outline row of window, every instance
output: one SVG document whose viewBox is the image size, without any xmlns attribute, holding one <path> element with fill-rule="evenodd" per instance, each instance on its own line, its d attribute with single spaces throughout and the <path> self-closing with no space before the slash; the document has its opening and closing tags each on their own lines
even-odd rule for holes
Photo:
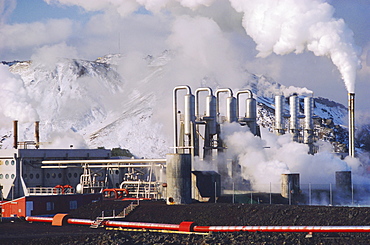
<svg viewBox="0 0 370 245">
<path fill-rule="evenodd" d="M 57 173 L 47 173 L 46 176 L 46 178 L 57 178 L 55 177 L 62 178 L 63 176 L 63 174 L 61 173 L 55 174 Z M 37 179 L 41 178 L 39 177 L 41 176 L 37 173 L 36 175 L 32 174 L 32 173 L 28 175 L 25 173 L 24 175 L 23 173 L 23 178 L 26 179 L 29 177 L 31 179 L 32 179 L 35 177 Z M 79 174 L 75 173 L 68 173 L 68 178 L 72 178 L 72 175 L 74 178 L 78 178 L 79 176 Z M 116 176 L 117 174 L 118 176 L 119 172 L 117 169 L 115 172 Z M 112 171 L 109 173 L 114 174 L 114 172 Z"/>
<path fill-rule="evenodd" d="M 57 173 L 47 173 L 46 176 L 46 178 L 57 178 L 55 177 L 62 178 L 63 176 L 63 174 L 61 173 L 55 174 Z M 23 178 L 27 179 L 29 177 L 31 179 L 35 178 L 38 179 L 40 178 L 40 174 L 35 174 L 35 175 L 31 173 L 30 175 L 29 173 L 29 175 L 25 173 L 24 175 L 23 173 Z M 74 178 L 78 178 L 80 176 L 76 173 L 75 172 L 72 176 L 72 173 L 68 173 L 68 178 L 72 178 L 73 175 Z"/>
<path fill-rule="evenodd" d="M 12 175 L 6 174 L 5 175 L 5 179 L 9 179 L 9 176 L 12 180 L 13 179 L 15 178 L 15 174 L 10 174 Z M 0 174 L 0 179 L 3 179 L 4 177 L 4 175 L 2 174 Z"/>
<path fill-rule="evenodd" d="M 5 163 L 5 165 L 10 165 L 8 164 L 14 165 L 15 163 L 15 161 L 14 160 L 8 161 L 10 160 L 6 160 Z"/>
</svg>

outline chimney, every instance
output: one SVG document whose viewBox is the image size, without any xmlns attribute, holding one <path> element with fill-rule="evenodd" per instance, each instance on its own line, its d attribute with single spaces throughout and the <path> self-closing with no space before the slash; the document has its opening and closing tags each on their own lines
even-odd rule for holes
<svg viewBox="0 0 370 245">
<path fill-rule="evenodd" d="M 355 119 L 354 110 L 355 104 L 355 94 L 353 93 L 349 93 L 348 96 L 348 106 L 349 124 L 349 156 L 354 157 L 355 157 L 355 148 L 354 144 L 355 136 Z"/>
<path fill-rule="evenodd" d="M 13 148 L 16 149 L 18 148 L 18 122 L 19 121 L 15 120 L 13 122 L 13 136 L 14 134 Z"/>
<path fill-rule="evenodd" d="M 35 138 L 35 148 L 38 149 L 39 147 L 40 138 L 39 133 L 39 121 L 35 121 L 35 134 L 34 132 Z"/>
</svg>

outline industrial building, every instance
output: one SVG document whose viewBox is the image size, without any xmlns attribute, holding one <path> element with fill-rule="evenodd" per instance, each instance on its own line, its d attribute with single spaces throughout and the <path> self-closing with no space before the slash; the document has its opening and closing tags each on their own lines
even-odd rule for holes
<svg viewBox="0 0 370 245">
<path fill-rule="evenodd" d="M 223 127 L 225 123 L 236 123 L 243 127 L 247 127 L 254 136 L 260 137 L 260 129 L 257 123 L 257 103 L 251 90 L 240 90 L 234 94 L 230 88 L 218 89 L 214 94 L 211 88 L 197 88 L 193 95 L 190 86 L 178 86 L 173 89 L 173 153 L 168 153 L 165 159 L 115 159 L 111 157 L 111 151 L 104 149 L 40 149 L 39 134 L 39 123 L 35 121 L 35 141 L 29 142 L 18 142 L 18 122 L 14 120 L 14 149 L 0 150 L 0 178 L 1 198 L 9 201 L 2 204 L 2 214 L 8 216 L 29 214 L 38 210 L 37 214 L 44 212 L 66 210 L 98 199 L 105 188 L 116 188 L 125 189 L 129 197 L 140 198 L 165 199 L 168 204 L 188 204 L 194 200 L 203 201 L 213 200 L 222 195 L 222 188 L 240 169 L 234 161 L 227 159 L 217 161 L 217 171 L 204 171 L 194 168 L 193 162 L 195 157 L 203 161 L 212 161 L 228 149 L 222 139 Z M 307 144 L 312 145 L 314 141 L 313 114 L 313 97 L 304 97 L 304 115 L 299 115 L 297 95 L 293 94 L 290 98 L 290 114 L 284 112 L 283 102 L 284 98 L 280 95 L 275 97 L 275 133 L 281 135 L 290 132 L 293 140 Z M 293 174 L 289 176 L 283 176 L 282 197 L 289 198 L 292 190 L 299 194 L 299 175 Z M 50 203 L 63 203 L 59 198 L 66 200 L 65 205 L 51 209 Z M 303 131 L 299 125 L 299 118 L 304 118 Z M 18 208 L 13 209 L 14 202 L 20 203 Z M 290 122 L 288 126 L 284 122 L 288 118 Z M 80 200 L 86 196 L 85 202 Z M 44 207 L 36 207 L 36 203 Z M 40 201 L 35 202 L 37 196 Z M 204 109 L 204 114 L 199 112 Z"/>
</svg>

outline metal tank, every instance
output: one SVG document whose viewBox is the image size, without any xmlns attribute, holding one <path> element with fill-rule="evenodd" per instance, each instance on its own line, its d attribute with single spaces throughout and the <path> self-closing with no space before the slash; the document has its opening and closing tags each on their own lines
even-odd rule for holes
<svg viewBox="0 0 370 245">
<path fill-rule="evenodd" d="M 167 189 L 167 204 L 190 204 L 192 200 L 191 199 L 191 154 L 166 154 L 166 167 Z"/>
<path fill-rule="evenodd" d="M 190 94 L 186 94 L 185 97 L 185 108 L 184 115 L 185 135 L 191 135 L 192 131 L 192 125 L 195 121 L 194 100 L 194 95 Z"/>
<path fill-rule="evenodd" d="M 218 89 L 216 92 L 217 105 L 216 106 L 216 113 L 219 117 L 220 113 L 219 106 L 220 98 L 219 94 L 222 93 L 228 93 L 228 97 L 226 99 L 226 121 L 230 123 L 233 122 L 235 122 L 237 120 L 236 111 L 236 99 L 233 95 L 233 93 L 231 89 L 229 88 L 225 88 L 227 89 Z M 221 123 L 220 121 L 219 119 L 219 123 Z"/>
<path fill-rule="evenodd" d="M 309 144 L 313 143 L 313 138 L 312 140 L 313 134 L 313 98 L 310 96 L 304 98 L 304 112 L 305 116 L 304 125 L 304 142 L 305 144 Z"/>
<path fill-rule="evenodd" d="M 300 175 L 297 173 L 292 173 L 288 174 L 281 174 L 281 195 L 285 198 L 291 198 L 300 194 Z"/>
<path fill-rule="evenodd" d="M 298 141 L 299 126 L 298 119 L 298 98 L 297 94 L 293 94 L 289 99 L 290 103 L 290 132 L 292 135 L 293 142 L 294 141 Z"/>
<path fill-rule="evenodd" d="M 257 125 L 256 121 L 257 115 L 257 110 L 256 105 L 257 105 L 256 101 L 253 97 L 251 90 L 243 90 L 237 92 L 237 96 L 236 109 L 238 121 L 242 123 L 246 123 L 249 127 L 252 133 L 255 135 L 257 134 Z M 245 94 L 246 92 L 249 96 L 250 97 L 246 99 L 245 117 L 241 117 L 240 114 L 241 116 L 239 105 L 239 97 L 241 94 Z"/>
<path fill-rule="evenodd" d="M 195 93 L 195 108 L 196 116 L 199 120 L 200 119 L 199 110 L 199 92 L 202 91 L 208 91 L 208 94 L 206 98 L 206 109 L 205 114 L 203 118 L 204 121 L 206 121 L 208 133 L 212 135 L 216 134 L 217 120 L 216 116 L 217 114 L 216 109 L 217 111 L 216 104 L 216 97 L 214 96 L 211 88 L 207 87 L 208 88 L 198 88 Z"/>
<path fill-rule="evenodd" d="M 235 122 L 237 120 L 236 111 L 236 98 L 232 96 L 228 97 L 227 97 L 226 101 L 227 105 L 227 111 L 226 118 L 227 122 Z"/>
<path fill-rule="evenodd" d="M 275 132 L 277 135 L 281 135 L 284 134 L 284 129 L 285 127 L 283 119 L 283 104 L 284 96 L 280 95 L 276 95 L 275 98 Z"/>
</svg>

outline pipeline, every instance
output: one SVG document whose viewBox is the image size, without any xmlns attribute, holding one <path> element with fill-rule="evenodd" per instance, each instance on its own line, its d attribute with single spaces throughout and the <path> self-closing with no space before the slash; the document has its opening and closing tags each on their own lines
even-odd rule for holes
<svg viewBox="0 0 370 245">
<path fill-rule="evenodd" d="M 183 222 L 179 224 L 166 224 L 154 223 L 136 222 L 114 221 L 102 221 L 102 225 L 109 227 L 119 227 L 134 228 L 147 229 L 168 230 L 186 232 L 238 232 L 242 231 L 247 232 L 313 232 L 317 233 L 322 232 L 328 233 L 333 232 L 370 232 L 370 226 L 197 226 L 192 222 Z M 91 225 L 95 222 L 92 220 L 71 218 L 67 219 L 67 224 L 84 225 Z M 41 217 L 27 216 L 24 220 L 31 222 L 47 222 L 51 223 L 54 219 L 51 217 Z"/>
</svg>

